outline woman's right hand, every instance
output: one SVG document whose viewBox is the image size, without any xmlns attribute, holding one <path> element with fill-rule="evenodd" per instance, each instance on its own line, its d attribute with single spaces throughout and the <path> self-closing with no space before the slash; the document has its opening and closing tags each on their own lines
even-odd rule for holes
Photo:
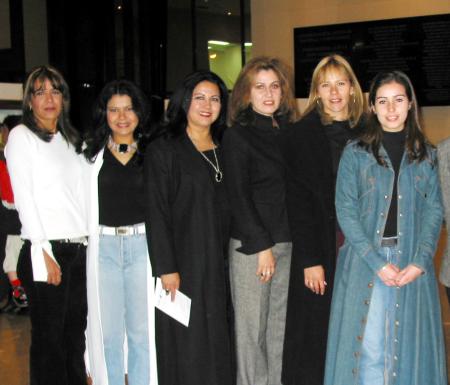
<svg viewBox="0 0 450 385">
<path fill-rule="evenodd" d="M 396 282 L 397 276 L 400 271 L 400 270 L 396 265 L 389 263 L 388 263 L 380 269 L 377 273 L 377 274 L 384 284 L 388 286 L 396 286 L 397 284 Z"/>
<path fill-rule="evenodd" d="M 49 256 L 47 252 L 43 249 L 42 252 L 43 250 L 44 259 L 47 271 L 47 283 L 50 284 L 57 286 L 61 283 L 62 277 L 61 269 L 60 268 L 58 264 Z"/>
<path fill-rule="evenodd" d="M 322 265 L 315 265 L 317 266 L 312 266 L 304 269 L 305 286 L 309 289 L 316 294 L 324 295 L 326 288 L 325 273 L 324 269 Z"/>
<path fill-rule="evenodd" d="M 176 290 L 178 290 L 180 286 L 180 276 L 178 272 L 174 272 L 176 273 L 162 274 L 160 277 L 162 285 L 162 287 L 167 293 L 171 292 L 171 301 L 173 302 L 175 298 L 176 292 Z"/>
<path fill-rule="evenodd" d="M 259 252 L 257 255 L 258 257 L 258 267 L 256 273 L 256 275 L 260 277 L 260 281 L 264 283 L 269 281 L 272 277 L 275 272 L 276 261 L 273 255 L 271 248 Z"/>
</svg>

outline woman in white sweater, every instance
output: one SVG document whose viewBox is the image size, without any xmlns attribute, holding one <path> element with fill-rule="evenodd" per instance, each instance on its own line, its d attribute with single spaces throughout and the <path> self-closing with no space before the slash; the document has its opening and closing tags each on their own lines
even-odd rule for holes
<svg viewBox="0 0 450 385">
<path fill-rule="evenodd" d="M 74 145 L 79 138 L 69 119 L 69 92 L 67 84 L 60 73 L 52 67 L 42 66 L 33 70 L 25 83 L 23 105 L 23 123 L 12 131 L 5 151 L 17 208 L 22 226 L 21 235 L 25 242 L 19 257 L 18 274 L 29 297 L 31 325 L 30 385 L 86 385 L 86 378 L 84 361 L 86 317 L 87 311 L 85 260 L 87 225 L 83 183 L 82 158 L 75 153 Z"/>
</svg>

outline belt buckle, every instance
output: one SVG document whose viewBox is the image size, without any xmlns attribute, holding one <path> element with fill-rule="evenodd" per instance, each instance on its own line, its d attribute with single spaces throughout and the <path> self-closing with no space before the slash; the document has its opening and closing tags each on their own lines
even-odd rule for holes
<svg viewBox="0 0 450 385">
<path fill-rule="evenodd" d="M 118 227 L 116 230 L 116 234 L 119 235 L 128 235 L 128 229 L 125 227 Z"/>
</svg>

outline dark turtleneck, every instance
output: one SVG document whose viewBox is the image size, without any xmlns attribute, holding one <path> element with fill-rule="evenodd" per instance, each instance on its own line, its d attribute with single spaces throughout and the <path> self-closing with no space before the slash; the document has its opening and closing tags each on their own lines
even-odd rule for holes
<svg viewBox="0 0 450 385">
<path fill-rule="evenodd" d="M 383 131 L 383 135 L 382 144 L 387 153 L 395 173 L 391 204 L 389 210 L 384 233 L 384 237 L 393 237 L 397 236 L 397 208 L 398 204 L 397 199 L 397 185 L 399 172 L 402 159 L 405 149 L 405 130 L 398 132 L 391 132 Z"/>
<path fill-rule="evenodd" d="M 334 179 L 336 179 L 340 158 L 344 148 L 347 143 L 352 137 L 352 131 L 347 121 L 334 121 L 330 124 L 324 126 L 324 131 L 328 140 L 331 152 L 333 172 Z"/>
<path fill-rule="evenodd" d="M 242 115 L 240 121 L 225 131 L 222 143 L 224 160 L 224 179 L 233 215 L 231 230 L 231 237 L 240 240 L 243 245 L 237 250 L 248 255 L 257 253 L 271 247 L 276 243 L 291 241 L 285 202 L 285 176 L 286 172 L 284 158 L 280 150 L 281 141 L 287 129 L 285 117 L 279 116 L 272 117 L 259 114 L 249 108 Z"/>
</svg>

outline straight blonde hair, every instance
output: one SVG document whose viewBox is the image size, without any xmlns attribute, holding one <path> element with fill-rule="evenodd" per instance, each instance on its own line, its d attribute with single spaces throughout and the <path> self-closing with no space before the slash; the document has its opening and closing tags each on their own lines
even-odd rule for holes
<svg viewBox="0 0 450 385">
<path fill-rule="evenodd" d="M 354 91 L 353 96 L 349 101 L 348 112 L 349 110 L 348 117 L 350 127 L 355 127 L 358 123 L 362 115 L 365 111 L 365 99 L 362 90 L 354 72 L 346 59 L 336 53 L 322 58 L 315 68 L 313 72 L 309 96 L 306 108 L 303 115 L 306 115 L 316 108 L 321 118 L 322 124 L 327 125 L 332 124 L 333 118 L 324 111 L 323 105 L 318 94 L 318 90 L 319 86 L 324 79 L 328 71 L 335 71 L 343 73 L 349 80 Z"/>
</svg>

